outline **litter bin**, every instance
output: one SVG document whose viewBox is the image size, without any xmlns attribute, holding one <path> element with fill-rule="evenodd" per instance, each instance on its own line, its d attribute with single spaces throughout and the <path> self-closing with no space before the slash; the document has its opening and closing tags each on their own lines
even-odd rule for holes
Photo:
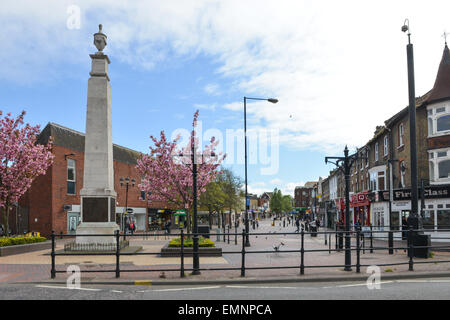
<svg viewBox="0 0 450 320">
<path fill-rule="evenodd" d="M 311 237 L 317 237 L 317 228 L 316 224 L 311 224 L 309 228 L 311 233 Z"/>
<path fill-rule="evenodd" d="M 210 238 L 210 230 L 209 225 L 198 225 L 198 230 L 199 236 L 201 236 L 205 238 Z"/>
</svg>

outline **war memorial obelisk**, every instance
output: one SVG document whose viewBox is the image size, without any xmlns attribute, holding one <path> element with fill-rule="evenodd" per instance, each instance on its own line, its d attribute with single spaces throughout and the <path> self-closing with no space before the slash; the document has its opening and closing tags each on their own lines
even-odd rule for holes
<svg viewBox="0 0 450 320">
<path fill-rule="evenodd" d="M 119 227 L 115 221 L 115 206 L 117 194 L 114 189 L 113 153 L 112 134 L 112 117 L 110 80 L 108 74 L 109 57 L 102 52 L 106 45 L 107 36 L 102 33 L 102 25 L 99 25 L 99 31 L 94 34 L 94 44 L 99 51 L 94 54 L 90 54 L 92 61 L 92 67 L 88 84 L 84 165 L 84 172 L 83 187 L 80 192 L 81 198 L 81 222 L 77 229 L 76 244 L 86 244 L 99 245 L 115 243 L 115 237 L 84 237 L 78 235 L 93 234 L 113 234 Z"/>
</svg>

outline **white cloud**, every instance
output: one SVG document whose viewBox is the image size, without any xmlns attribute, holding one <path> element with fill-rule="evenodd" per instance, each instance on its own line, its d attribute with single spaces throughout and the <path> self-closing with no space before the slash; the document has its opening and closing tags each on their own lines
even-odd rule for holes
<svg viewBox="0 0 450 320">
<path fill-rule="evenodd" d="M 34 1 L 17 0 L 0 4 L 0 39 L 2 46 L 0 53 L 0 79 L 25 83 L 61 77 L 67 64 L 85 64 L 86 55 L 93 52 L 92 34 L 97 31 L 97 24 L 101 22 L 108 37 L 107 54 L 129 64 L 133 68 L 143 68 L 149 70 L 158 66 L 203 55 L 217 62 L 219 75 L 230 79 L 241 95 L 254 95 L 260 97 L 278 97 L 279 103 L 275 105 L 264 102 L 248 103 L 248 116 L 254 123 L 281 130 L 280 143 L 295 149 L 314 149 L 329 152 L 341 152 L 344 145 L 360 146 L 369 140 L 375 127 L 407 105 L 406 36 L 399 30 L 405 18 L 409 18 L 415 51 L 416 94 L 421 95 L 427 92 L 433 85 L 443 48 L 442 32 L 450 29 L 448 18 L 450 2 L 441 0 L 430 3 L 419 1 L 311 1 L 239 0 L 217 1 L 213 0 L 195 1 L 110 1 L 104 0 L 54 1 L 48 0 Z M 81 30 L 70 30 L 66 28 L 67 7 L 73 4 L 80 6 L 82 15 Z M 242 101 L 230 101 L 224 108 L 242 113 Z M 218 88 L 213 83 L 203 88 L 212 93 Z"/>
<path fill-rule="evenodd" d="M 211 83 L 204 86 L 204 91 L 210 95 L 216 96 L 221 94 L 220 93 L 219 85 L 215 83 Z"/>
</svg>

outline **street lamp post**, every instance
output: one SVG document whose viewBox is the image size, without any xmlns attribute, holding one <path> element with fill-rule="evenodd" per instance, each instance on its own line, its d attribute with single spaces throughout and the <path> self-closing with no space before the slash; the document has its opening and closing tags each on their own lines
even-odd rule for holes
<svg viewBox="0 0 450 320">
<path fill-rule="evenodd" d="M 197 213 L 198 215 L 197 206 L 197 156 L 195 150 L 195 143 L 194 139 L 191 143 L 191 158 L 193 178 L 193 270 L 192 275 L 200 275 L 199 250 L 199 239 L 198 232 Z M 210 154 L 211 158 L 216 156 L 214 152 Z M 184 154 L 180 153 L 179 156 L 184 158 Z M 201 157 L 203 162 L 204 156 L 202 153 Z"/>
<path fill-rule="evenodd" d="M 265 98 L 255 98 L 245 97 L 244 95 L 244 125 L 245 147 L 245 234 L 246 232 L 245 246 L 248 247 L 250 246 L 249 237 L 249 226 L 248 213 L 250 202 L 249 204 L 248 194 L 248 190 L 247 167 L 247 136 L 246 131 L 247 133 L 246 118 L 246 104 L 247 100 L 261 100 L 268 101 L 274 104 L 278 102 L 278 100 L 273 98 L 263 99 Z"/>
<path fill-rule="evenodd" d="M 127 212 L 128 208 L 128 193 L 130 182 L 130 178 L 128 177 L 125 178 L 121 177 L 120 180 L 120 184 L 122 188 L 125 184 L 126 190 L 126 200 L 125 209 L 123 213 L 122 214 L 121 225 L 122 223 L 122 231 L 125 232 L 124 221 L 124 213 Z M 135 179 L 131 179 L 131 186 L 135 187 Z"/>
<path fill-rule="evenodd" d="M 351 249 L 350 226 L 350 209 L 349 211 L 350 203 L 349 195 L 350 177 L 350 170 L 353 164 L 356 160 L 364 158 L 367 162 L 367 157 L 360 157 L 358 152 L 350 156 L 348 154 L 348 150 L 347 145 L 344 150 L 344 157 L 325 157 L 325 161 L 326 165 L 329 162 L 336 165 L 344 174 L 345 180 L 345 229 L 346 233 L 345 240 L 345 271 L 351 271 Z M 336 162 L 330 161 L 331 160 L 336 160 Z"/>
<path fill-rule="evenodd" d="M 409 105 L 410 137 L 410 156 L 411 162 L 410 166 L 411 172 L 411 213 L 408 224 L 414 228 L 412 229 L 420 229 L 422 224 L 421 219 L 418 213 L 418 186 L 417 163 L 417 152 L 416 129 L 416 114 L 415 91 L 414 66 L 413 49 L 410 39 L 409 21 L 407 18 L 402 29 L 403 32 L 408 32 L 407 56 L 408 76 Z"/>
</svg>

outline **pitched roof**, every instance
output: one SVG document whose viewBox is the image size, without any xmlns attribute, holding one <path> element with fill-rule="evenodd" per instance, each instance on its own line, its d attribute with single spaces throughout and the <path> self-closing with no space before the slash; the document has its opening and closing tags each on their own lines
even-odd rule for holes
<svg viewBox="0 0 450 320">
<path fill-rule="evenodd" d="M 446 43 L 441 61 L 438 71 L 434 86 L 426 102 L 428 104 L 449 99 L 450 99 L 450 52 Z"/>
<path fill-rule="evenodd" d="M 63 126 L 50 122 L 41 132 L 38 138 L 37 142 L 41 144 L 47 144 L 50 136 L 52 137 L 54 145 L 68 148 L 80 152 L 84 152 L 85 134 Z M 137 164 L 137 161 L 143 154 L 134 150 L 114 144 L 113 145 L 113 159 L 116 161 L 132 164 Z"/>
</svg>

